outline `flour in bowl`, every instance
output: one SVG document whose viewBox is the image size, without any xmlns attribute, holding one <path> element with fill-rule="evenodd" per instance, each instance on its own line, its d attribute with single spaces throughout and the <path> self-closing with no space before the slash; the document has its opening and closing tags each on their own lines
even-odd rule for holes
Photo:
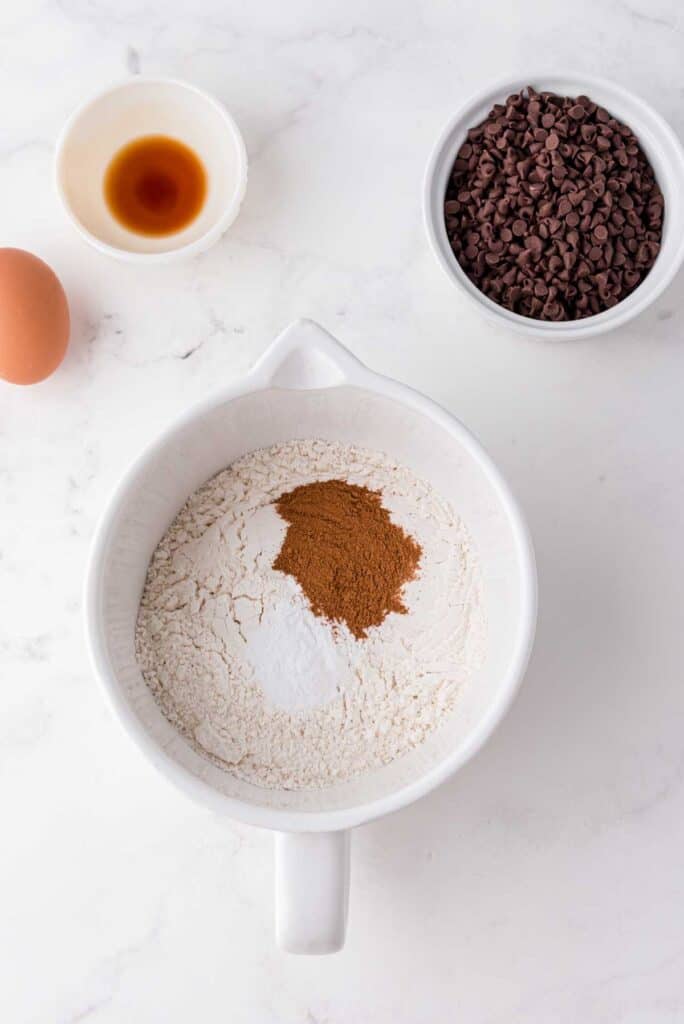
<svg viewBox="0 0 684 1024">
<path fill-rule="evenodd" d="M 262 787 L 285 789 L 320 788 L 386 764 L 421 744 L 452 712 L 460 691 L 482 664 L 486 649 L 486 627 L 480 570 L 468 532 L 452 507 L 429 485 L 382 453 L 317 439 L 283 443 L 245 455 L 192 494 L 157 546 L 149 566 L 137 622 L 136 651 L 143 676 L 167 718 L 197 750 L 230 773 Z M 299 489 L 324 481 L 339 483 L 351 501 L 366 502 L 373 525 L 393 531 L 398 566 L 407 566 L 400 592 L 371 626 L 358 626 L 351 612 L 332 621 L 300 585 L 301 547 L 292 559 L 292 574 L 273 567 L 292 546 L 280 498 L 302 497 Z M 297 525 L 300 546 L 310 527 Z"/>
</svg>

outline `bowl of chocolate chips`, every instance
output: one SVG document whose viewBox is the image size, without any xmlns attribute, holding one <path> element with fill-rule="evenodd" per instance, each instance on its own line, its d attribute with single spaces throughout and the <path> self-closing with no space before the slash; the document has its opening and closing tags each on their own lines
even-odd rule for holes
<svg viewBox="0 0 684 1024">
<path fill-rule="evenodd" d="M 555 339 L 577 338 L 613 329 L 642 312 L 667 287 L 684 260 L 684 149 L 675 134 L 655 110 L 625 89 L 600 79 L 561 75 L 506 80 L 469 100 L 447 126 L 431 157 L 425 181 L 425 220 L 431 244 L 448 277 L 491 319 L 520 332 Z"/>
</svg>

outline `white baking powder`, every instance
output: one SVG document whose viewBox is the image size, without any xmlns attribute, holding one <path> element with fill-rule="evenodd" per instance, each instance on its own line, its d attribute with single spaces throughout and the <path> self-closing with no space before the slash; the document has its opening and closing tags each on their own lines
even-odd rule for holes
<svg viewBox="0 0 684 1024">
<path fill-rule="evenodd" d="M 345 646 L 336 641 L 330 625 L 312 613 L 297 583 L 289 576 L 279 582 L 277 599 L 266 608 L 259 622 L 247 631 L 246 656 L 268 701 L 274 706 L 290 713 L 309 709 L 329 703 L 352 683 L 353 671 Z"/>
<path fill-rule="evenodd" d="M 419 745 L 452 711 L 460 688 L 482 664 L 487 642 L 479 567 L 467 531 L 453 509 L 426 483 L 382 454 L 338 443 L 309 440 L 290 442 L 251 453 L 235 462 L 192 495 L 158 545 L 150 564 L 138 618 L 135 647 L 143 675 L 168 719 L 202 752 L 230 772 L 258 785 L 289 789 L 322 787 L 389 762 Z M 294 578 L 271 568 L 287 531 L 272 502 L 295 486 L 325 479 L 341 479 L 379 491 L 392 519 L 422 546 L 419 573 L 401 591 L 408 614 L 391 614 L 363 640 L 356 639 L 343 623 L 332 625 L 314 615 Z"/>
</svg>

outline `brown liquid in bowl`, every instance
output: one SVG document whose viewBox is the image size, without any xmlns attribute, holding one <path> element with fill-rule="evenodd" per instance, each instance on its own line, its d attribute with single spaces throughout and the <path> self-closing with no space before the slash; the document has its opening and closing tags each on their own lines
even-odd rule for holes
<svg viewBox="0 0 684 1024">
<path fill-rule="evenodd" d="M 180 231 L 191 223 L 201 211 L 206 197 L 207 179 L 205 168 L 195 153 L 181 141 L 162 135 L 151 135 L 136 139 L 126 145 L 114 156 L 105 173 L 104 193 L 107 204 L 114 217 L 126 228 L 139 234 L 150 236 L 162 236 Z"/>
</svg>

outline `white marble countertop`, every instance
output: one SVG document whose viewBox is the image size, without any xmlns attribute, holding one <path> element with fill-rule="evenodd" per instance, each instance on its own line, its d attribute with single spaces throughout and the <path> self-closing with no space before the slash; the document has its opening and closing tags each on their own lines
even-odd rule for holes
<svg viewBox="0 0 684 1024">
<path fill-rule="evenodd" d="M 453 291 L 428 250 L 420 215 L 421 176 L 431 145 L 456 105 L 495 76 L 540 67 L 602 73 L 644 95 L 684 137 L 683 14 L 676 0 L 495 3 L 308 0 L 205 0 L 151 4 L 135 0 L 32 0 L 2 7 L 0 158 L 2 243 L 30 248 L 53 264 L 69 292 L 75 328 L 68 358 L 55 377 L 33 390 L 0 386 L 0 802 L 0 1018 L 9 1024 L 185 1024 L 189 1021 L 272 1024 L 407 1024 L 418 1021 L 482 1024 L 655 1024 L 684 1020 L 684 695 L 682 667 L 684 302 L 681 276 L 652 309 L 626 329 L 596 340 L 557 346 L 528 341 L 488 326 Z M 238 377 L 282 327 L 301 314 L 321 321 L 373 367 L 411 383 L 454 410 L 482 439 L 509 478 L 528 514 L 538 554 L 541 595 L 538 641 L 525 685 L 510 715 L 486 749 L 452 781 L 407 811 L 359 830 L 355 838 L 350 930 L 344 953 L 319 960 L 280 954 L 273 942 L 271 837 L 217 818 L 178 795 L 144 763 L 106 709 L 86 661 L 81 624 L 81 585 L 88 544 L 109 489 L 142 444 L 216 381 Z M 187 266 L 142 270 L 116 264 L 88 249 L 66 224 L 51 187 L 52 146 L 64 118 L 89 92 L 137 70 L 187 77 L 225 100 L 243 129 L 250 156 L 250 181 L 242 214 L 222 244 Z"/>
</svg>

